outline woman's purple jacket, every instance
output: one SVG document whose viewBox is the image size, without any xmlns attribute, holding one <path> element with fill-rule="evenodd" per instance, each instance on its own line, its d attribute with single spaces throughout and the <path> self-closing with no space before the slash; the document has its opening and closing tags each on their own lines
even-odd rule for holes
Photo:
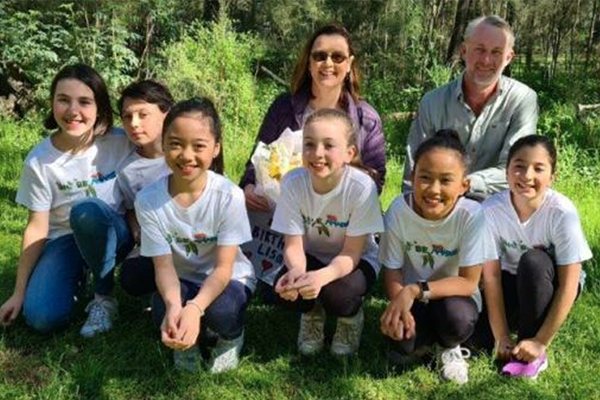
<svg viewBox="0 0 600 400">
<path fill-rule="evenodd" d="M 350 95 L 346 94 L 347 113 L 355 125 L 360 128 L 357 137 L 357 142 L 362 161 L 365 166 L 375 169 L 378 173 L 377 187 L 380 194 L 385 180 L 386 168 L 385 139 L 382 128 L 381 118 L 373 107 L 364 101 L 355 102 Z M 295 95 L 287 93 L 280 95 L 271 105 L 264 119 L 256 142 L 261 141 L 268 144 L 276 140 L 287 127 L 294 131 L 302 128 L 304 113 L 309 101 L 308 91 L 302 91 Z M 246 165 L 246 170 L 240 182 L 242 188 L 251 183 L 255 184 L 255 171 L 250 159 Z"/>
</svg>

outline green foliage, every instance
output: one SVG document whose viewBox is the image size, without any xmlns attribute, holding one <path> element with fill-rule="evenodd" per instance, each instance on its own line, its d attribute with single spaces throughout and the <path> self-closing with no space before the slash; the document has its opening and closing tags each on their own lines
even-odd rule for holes
<svg viewBox="0 0 600 400">
<path fill-rule="evenodd" d="M 33 89 L 32 101 L 39 107 L 47 107 L 48 89 L 52 78 L 61 67 L 69 63 L 82 62 L 93 66 L 105 79 L 110 88 L 114 90 L 130 81 L 130 76 L 138 65 L 138 58 L 129 48 L 128 43 L 137 38 L 137 34 L 129 31 L 115 20 L 110 12 L 97 11 L 90 15 L 85 9 L 78 9 L 74 4 L 61 4 L 55 9 L 42 12 L 36 10 L 16 11 L 0 3 L 0 75 L 11 76 L 24 80 L 27 86 Z"/>
<path fill-rule="evenodd" d="M 161 55 L 166 65 L 161 69 L 160 76 L 181 100 L 197 96 L 207 96 L 213 100 L 223 119 L 225 128 L 225 143 L 226 169 L 228 174 L 239 173 L 243 167 L 247 158 L 230 158 L 227 151 L 235 143 L 243 142 L 247 151 L 251 148 L 265 111 L 257 103 L 257 94 L 253 71 L 254 61 L 262 55 L 263 49 L 254 36 L 233 31 L 230 21 L 225 18 L 218 23 L 212 23 L 207 26 L 195 24 L 183 34 L 180 40 L 169 45 L 162 50 Z"/>
</svg>

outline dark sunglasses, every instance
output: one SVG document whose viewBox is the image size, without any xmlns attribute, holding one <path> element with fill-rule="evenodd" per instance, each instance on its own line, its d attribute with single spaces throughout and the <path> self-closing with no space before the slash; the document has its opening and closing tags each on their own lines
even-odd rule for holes
<svg viewBox="0 0 600 400">
<path fill-rule="evenodd" d="M 311 53 L 311 58 L 316 62 L 322 62 L 327 60 L 327 58 L 331 57 L 331 60 L 336 64 L 340 64 L 344 62 L 349 57 L 344 54 L 340 52 L 326 53 L 328 52 L 322 51 L 316 51 Z"/>
</svg>

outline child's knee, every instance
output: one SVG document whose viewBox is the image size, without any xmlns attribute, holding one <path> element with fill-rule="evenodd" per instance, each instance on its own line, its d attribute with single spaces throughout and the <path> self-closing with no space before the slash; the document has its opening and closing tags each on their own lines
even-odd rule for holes
<svg viewBox="0 0 600 400">
<path fill-rule="evenodd" d="M 70 213 L 70 224 L 73 229 L 93 229 L 97 223 L 102 222 L 109 219 L 109 218 L 105 211 L 106 206 L 101 200 L 90 198 L 91 199 L 86 199 L 79 202 L 72 207 Z"/>
<path fill-rule="evenodd" d="M 528 278 L 526 279 L 535 282 L 542 276 L 548 273 L 548 270 L 553 268 L 553 262 L 549 255 L 544 250 L 531 249 L 524 253 L 519 260 L 518 269 L 518 274 L 520 278 Z"/>
<path fill-rule="evenodd" d="M 66 326 L 70 321 L 70 313 L 61 313 L 51 312 L 37 308 L 33 308 L 24 304 L 23 315 L 28 326 L 41 333 L 50 333 Z"/>
</svg>

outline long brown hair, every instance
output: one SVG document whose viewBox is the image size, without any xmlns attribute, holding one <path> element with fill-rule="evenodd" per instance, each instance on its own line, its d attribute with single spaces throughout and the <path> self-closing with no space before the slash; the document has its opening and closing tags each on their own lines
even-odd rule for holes
<svg viewBox="0 0 600 400">
<path fill-rule="evenodd" d="M 317 38 L 322 35 L 340 35 L 346 40 L 348 47 L 350 57 L 354 57 L 350 70 L 344 82 L 340 103 L 344 101 L 346 92 L 350 95 L 356 103 L 360 100 L 359 90 L 360 78 L 354 49 L 350 35 L 344 27 L 336 24 L 331 24 L 325 26 L 314 32 L 310 39 L 306 44 L 295 66 L 292 78 L 291 87 L 291 93 L 294 95 L 303 90 L 311 91 L 312 80 L 309 69 L 309 60 L 313 45 Z"/>
</svg>

